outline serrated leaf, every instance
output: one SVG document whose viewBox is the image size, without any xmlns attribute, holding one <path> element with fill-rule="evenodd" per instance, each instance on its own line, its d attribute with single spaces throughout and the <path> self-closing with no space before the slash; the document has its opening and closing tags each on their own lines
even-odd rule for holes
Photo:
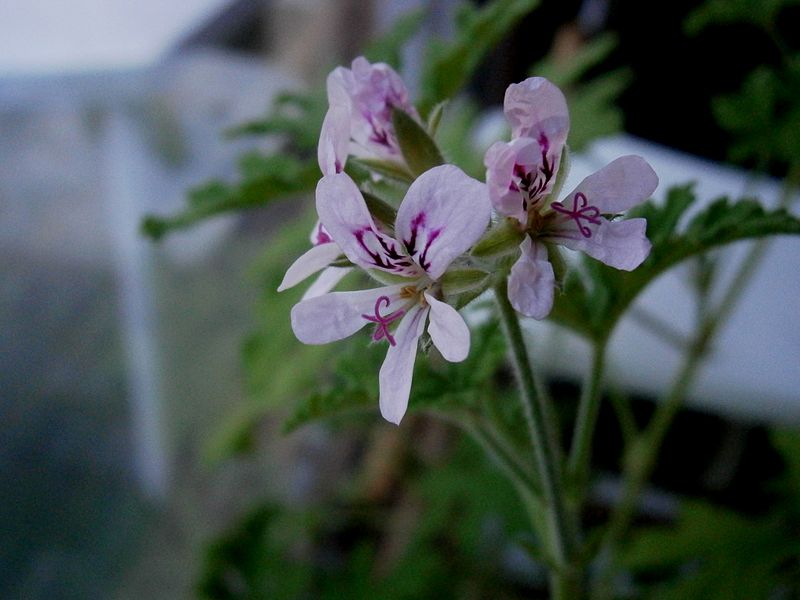
<svg viewBox="0 0 800 600">
<path fill-rule="evenodd" d="M 392 112 L 392 122 L 400 148 L 406 163 L 413 174 L 419 175 L 436 166 L 444 164 L 444 160 L 434 141 L 423 127 L 413 118 L 402 110 L 395 108 Z"/>
</svg>

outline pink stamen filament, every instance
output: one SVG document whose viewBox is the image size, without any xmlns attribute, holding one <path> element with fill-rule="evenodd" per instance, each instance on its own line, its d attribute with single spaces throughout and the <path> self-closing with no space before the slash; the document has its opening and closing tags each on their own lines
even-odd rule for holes
<svg viewBox="0 0 800 600">
<path fill-rule="evenodd" d="M 566 208 L 561 202 L 553 202 L 551 205 L 554 210 L 564 215 L 568 218 L 574 220 L 580 232 L 584 237 L 588 238 L 592 236 L 592 230 L 586 225 L 581 223 L 581 218 L 589 223 L 596 225 L 600 225 L 600 212 L 599 208 L 593 205 L 589 205 L 586 197 L 582 192 L 577 192 L 573 198 L 573 205 L 571 210 Z"/>
<path fill-rule="evenodd" d="M 375 323 L 376 327 L 372 337 L 373 341 L 379 341 L 385 337 L 391 346 L 395 346 L 396 342 L 388 328 L 391 323 L 399 319 L 405 314 L 405 310 L 398 310 L 386 315 L 380 315 L 381 305 L 385 303 L 387 309 L 391 303 L 389 296 L 382 296 L 377 299 L 374 309 L 374 316 L 370 315 L 362 314 L 362 317 L 368 321 Z"/>
</svg>

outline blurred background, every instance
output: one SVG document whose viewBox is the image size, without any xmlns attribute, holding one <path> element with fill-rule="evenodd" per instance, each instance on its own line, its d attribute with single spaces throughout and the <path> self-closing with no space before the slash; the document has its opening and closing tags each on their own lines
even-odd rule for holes
<svg viewBox="0 0 800 600">
<path fill-rule="evenodd" d="M 262 164 L 241 158 L 279 149 L 282 137 L 231 133 L 241 123 L 258 122 L 281 91 L 317 89 L 329 70 L 354 58 L 412 10 L 424 9 L 402 51 L 404 78 L 416 94 L 429 41 L 456 37 L 456 0 L 136 0 L 0 0 L 0 444 L 0 598 L 361 597 L 474 597 L 526 595 L 541 577 L 516 534 L 525 518 L 511 491 L 475 448 L 447 426 L 415 416 L 399 431 L 378 422 L 377 411 L 352 422 L 312 424 L 284 436 L 285 400 L 307 387 L 326 354 L 298 354 L 288 328 L 288 308 L 297 298 L 273 299 L 282 270 L 304 247 L 277 234 L 309 228 L 308 198 L 217 216 L 152 242 L 139 231 L 145 215 L 181 215 L 189 189 L 202 194 L 207 179 L 246 181 Z M 625 152 L 639 152 L 655 165 L 665 187 L 697 179 L 699 196 L 753 193 L 770 205 L 778 203 L 779 181 L 797 155 L 797 136 L 777 143 L 752 124 L 758 109 L 727 110 L 724 99 L 750 81 L 753 107 L 772 84 L 749 74 L 780 67 L 800 31 L 800 10 L 789 5 L 764 31 L 739 18 L 704 27 L 724 2 L 641 3 L 630 0 L 545 1 L 512 26 L 469 78 L 461 111 L 479 124 L 469 133 L 477 147 L 497 130 L 497 111 L 507 85 L 536 70 L 575 90 L 573 144 L 580 152 L 574 178 Z M 763 510 L 771 496 L 753 491 L 781 470 L 782 460 L 769 440 L 768 425 L 797 423 L 800 416 L 800 323 L 795 310 L 799 287 L 795 239 L 772 246 L 754 294 L 737 315 L 686 417 L 657 481 L 672 493 L 651 497 L 653 515 L 671 514 L 675 492 L 714 498 L 742 510 Z M 616 340 L 616 372 L 643 412 L 664 381 L 660 366 L 677 364 L 668 341 L 639 342 L 678 309 L 670 329 L 689 329 L 691 311 L 679 276 L 659 282 Z M 581 353 L 572 340 L 546 337 L 554 349 L 544 365 L 555 389 L 574 396 L 581 361 L 567 368 L 563 357 Z M 614 444 L 598 452 L 598 467 L 615 471 Z M 282 576 L 282 586 L 253 588 L 253 578 Z M 363 583 L 365 575 L 386 583 L 381 593 Z M 461 516 L 448 538 L 440 533 L 455 513 Z M 261 534 L 278 521 L 278 542 Z M 478 485 L 489 491 L 477 499 L 468 492 Z M 314 568 L 296 566 L 312 554 Z M 276 517 L 286 505 L 295 512 Z"/>
</svg>

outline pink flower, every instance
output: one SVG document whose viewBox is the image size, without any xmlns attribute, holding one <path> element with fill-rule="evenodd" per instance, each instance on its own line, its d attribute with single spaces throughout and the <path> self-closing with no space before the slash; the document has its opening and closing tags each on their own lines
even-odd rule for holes
<svg viewBox="0 0 800 600">
<path fill-rule="evenodd" d="M 389 66 L 383 63 L 370 64 L 364 57 L 358 57 L 353 61 L 351 69 L 338 67 L 328 76 L 327 85 L 329 108 L 323 123 L 318 150 L 318 160 L 323 174 L 328 175 L 341 172 L 349 155 L 404 164 L 403 159 L 392 123 L 392 110 L 397 107 L 419 121 L 418 113 L 409 100 L 408 90 L 399 75 Z"/>
<path fill-rule="evenodd" d="M 553 303 L 555 279 L 546 244 L 558 244 L 574 250 L 579 250 L 613 267 L 624 270 L 633 270 L 647 258 L 651 246 L 645 235 L 646 221 L 640 218 L 614 221 L 603 215 L 616 215 L 647 199 L 657 187 L 658 178 L 648 163 L 638 156 L 621 157 L 585 179 L 559 203 L 551 197 L 569 128 L 569 119 L 566 101 L 558 88 L 544 78 L 536 77 L 508 86 L 503 109 L 512 127 L 512 141 L 497 142 L 487 151 L 484 161 L 487 171 L 486 179 L 492 204 L 499 213 L 516 219 L 527 234 L 520 247 L 521 256 L 511 269 L 508 285 L 509 299 L 516 310 L 527 316 L 541 320 L 549 314 Z"/>
<path fill-rule="evenodd" d="M 467 325 L 455 309 L 441 300 L 440 279 L 452 261 L 471 247 L 483 234 L 489 221 L 491 208 L 484 184 L 469 177 L 453 165 L 443 165 L 425 172 L 412 183 L 398 210 L 392 236 L 376 226 L 355 183 L 344 173 L 325 176 L 318 184 L 316 196 L 318 214 L 327 232 L 352 262 L 383 280 L 392 281 L 391 285 L 360 291 L 329 293 L 302 301 L 293 307 L 291 314 L 292 328 L 300 341 L 310 344 L 323 344 L 348 337 L 367 325 L 374 325 L 373 341 L 386 340 L 389 346 L 379 377 L 381 414 L 390 422 L 399 423 L 407 409 L 418 342 L 426 327 L 434 344 L 447 361 L 463 361 L 469 353 L 470 337 Z"/>
</svg>

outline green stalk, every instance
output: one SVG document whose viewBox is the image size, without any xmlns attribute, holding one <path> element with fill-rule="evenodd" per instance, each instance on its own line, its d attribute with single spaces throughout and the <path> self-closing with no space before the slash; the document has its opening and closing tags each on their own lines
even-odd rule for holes
<svg viewBox="0 0 800 600">
<path fill-rule="evenodd" d="M 562 600 L 580 598 L 581 572 L 572 565 L 576 544 L 576 533 L 567 510 L 562 482 L 561 465 L 562 461 L 560 448 L 554 445 L 556 424 L 552 418 L 552 409 L 546 405 L 546 401 L 537 391 L 537 384 L 517 315 L 507 297 L 507 281 L 504 277 L 494 289 L 500 315 L 520 389 L 520 397 L 532 446 L 543 498 L 548 512 L 552 557 L 555 567 L 551 575 L 551 590 L 553 599 Z"/>
<path fill-rule="evenodd" d="M 590 370 L 582 387 L 574 429 L 568 467 L 569 482 L 575 486 L 577 511 L 580 511 L 588 482 L 591 463 L 592 444 L 601 402 L 601 383 L 605 362 L 605 357 L 607 344 L 606 340 L 601 340 L 594 343 L 592 349 L 592 362 Z"/>
</svg>

